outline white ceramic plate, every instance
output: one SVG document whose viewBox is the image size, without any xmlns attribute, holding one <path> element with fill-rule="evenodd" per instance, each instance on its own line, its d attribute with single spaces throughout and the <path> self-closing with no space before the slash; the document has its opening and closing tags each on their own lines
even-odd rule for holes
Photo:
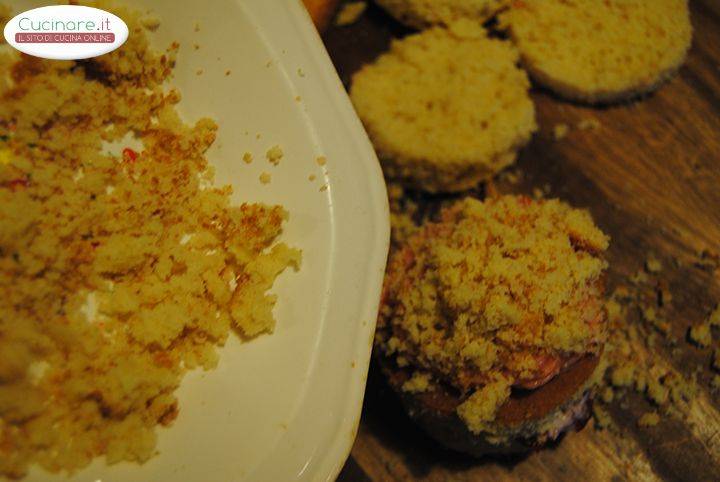
<svg viewBox="0 0 720 482">
<path fill-rule="evenodd" d="M 387 197 L 378 162 L 318 36 L 298 0 L 125 1 L 129 4 L 151 10 L 162 22 L 153 39 L 155 47 L 164 47 L 175 39 L 182 44 L 173 84 L 184 94 L 179 108 L 188 122 L 209 115 L 220 124 L 218 140 L 208 156 L 217 169 L 217 183 L 234 185 L 234 201 L 260 201 L 283 204 L 291 215 L 282 239 L 303 250 L 303 267 L 298 273 L 285 272 L 272 290 L 280 296 L 275 312 L 278 323 L 274 334 L 242 344 L 233 336 L 222 351 L 219 366 L 211 372 L 191 371 L 179 389 L 180 415 L 171 427 L 159 429 L 158 455 L 142 466 L 128 463 L 106 466 L 101 458 L 69 480 L 81 481 L 164 481 L 203 482 L 245 480 L 268 482 L 298 480 L 329 480 L 337 476 L 354 440 L 362 402 L 389 237 Z M 265 150 L 278 143 L 286 154 L 278 167 L 271 166 L 264 158 Z M 68 480 L 33 468 L 27 480 Z M 272 183 L 263 186 L 257 178 L 264 171 L 271 173 Z M 37 6 L 38 2 L 11 2 L 17 10 Z M 245 150 L 253 153 L 255 160 L 248 166 L 241 159 Z M 327 164 L 321 167 L 315 161 L 319 155 L 327 156 Z"/>
</svg>

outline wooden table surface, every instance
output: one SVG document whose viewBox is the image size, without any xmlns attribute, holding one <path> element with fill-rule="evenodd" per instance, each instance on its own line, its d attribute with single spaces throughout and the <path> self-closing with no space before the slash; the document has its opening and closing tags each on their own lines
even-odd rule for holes
<svg viewBox="0 0 720 482">
<path fill-rule="evenodd" d="M 687 62 L 677 76 L 653 95 L 630 104 L 594 109 L 563 102 L 538 88 L 533 91 L 540 129 L 529 147 L 524 150 L 517 164 L 523 175 L 519 184 L 498 183 L 500 190 L 532 194 L 534 188 L 549 190 L 549 195 L 591 210 L 598 224 L 613 238 L 609 254 L 611 286 L 624 282 L 641 269 L 649 253 L 654 253 L 665 265 L 659 277 L 669 285 L 673 298 L 669 319 L 677 336 L 683 338 L 689 326 L 701 322 L 720 299 L 720 66 L 720 0 L 699 0 L 691 1 L 694 41 Z M 659 346 L 658 351 L 674 369 L 688 377 L 699 368 L 700 393 L 685 421 L 664 418 L 656 427 L 639 428 L 636 419 L 652 407 L 641 397 L 631 395 L 623 402 L 610 404 L 609 411 L 619 431 L 599 430 L 591 423 L 579 432 L 567 435 L 558 445 L 515 460 L 476 460 L 442 449 L 411 423 L 371 367 L 361 423 L 352 453 L 340 476 L 341 481 L 600 480 L 720 480 L 720 394 L 710 389 L 712 349 L 700 349 L 684 343 L 679 355 Z M 390 38 L 408 33 L 372 4 L 357 22 L 345 27 L 330 26 L 323 39 L 346 87 L 353 72 L 386 49 Z M 571 126 L 566 138 L 555 140 L 552 128 L 559 122 Z M 578 122 L 595 118 L 601 125 L 596 129 L 578 129 Z M 720 346 L 720 332 L 715 332 L 714 347 Z"/>
</svg>

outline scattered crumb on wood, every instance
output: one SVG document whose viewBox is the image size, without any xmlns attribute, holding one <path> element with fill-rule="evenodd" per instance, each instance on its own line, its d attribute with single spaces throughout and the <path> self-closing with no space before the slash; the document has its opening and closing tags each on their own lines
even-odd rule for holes
<svg viewBox="0 0 720 482">
<path fill-rule="evenodd" d="M 502 172 L 499 177 L 499 180 L 506 182 L 512 185 L 517 185 L 521 180 L 523 176 L 522 171 L 515 169 L 517 170 L 511 170 Z"/>
<path fill-rule="evenodd" d="M 349 25 L 357 21 L 364 12 L 367 7 L 367 3 L 364 1 L 354 1 L 344 4 L 344 5 L 335 18 L 335 25 L 340 26 L 344 26 Z"/>
<path fill-rule="evenodd" d="M 295 96 L 294 100 L 297 102 L 299 102 L 303 99 L 300 98 L 302 97 L 298 95 L 299 96 Z"/>
<path fill-rule="evenodd" d="M 647 283 L 648 279 L 648 277 L 646 273 L 642 270 L 640 270 L 634 275 L 630 278 L 630 281 L 635 285 Z"/>
<path fill-rule="evenodd" d="M 229 69 L 225 71 L 225 76 L 230 76 L 231 74 L 231 69 L 230 71 Z"/>
<path fill-rule="evenodd" d="M 329 185 L 325 184 L 319 188 L 319 191 L 322 192 L 327 191 L 328 187 L 328 186 Z"/>
<path fill-rule="evenodd" d="M 720 348 L 716 348 L 714 351 L 711 365 L 714 370 L 719 371 L 720 371 Z"/>
<path fill-rule="evenodd" d="M 200 30 L 200 25 L 197 21 L 194 25 L 194 32 L 199 32 Z"/>
<path fill-rule="evenodd" d="M 641 427 L 649 427 L 656 426 L 660 420 L 660 415 L 656 412 L 647 412 L 640 417 L 637 424 Z"/>
<path fill-rule="evenodd" d="M 577 125 L 580 130 L 593 130 L 600 129 L 601 125 L 600 121 L 595 118 L 589 118 L 582 119 Z"/>
<path fill-rule="evenodd" d="M 243 155 L 243 160 L 246 164 L 250 164 L 253 160 L 253 156 L 252 153 L 248 152 L 245 152 Z"/>
<path fill-rule="evenodd" d="M 280 162 L 284 155 L 283 151 L 279 145 L 275 145 L 269 149 L 266 153 L 266 157 L 269 162 L 274 165 L 277 166 Z"/>
<path fill-rule="evenodd" d="M 705 347 L 709 346 L 712 342 L 712 336 L 709 323 L 706 322 L 690 327 L 688 335 L 691 342 L 695 344 L 700 347 Z"/>
<path fill-rule="evenodd" d="M 256 139 L 259 139 L 257 140 L 261 139 L 261 134 L 259 133 L 256 134 Z"/>
<path fill-rule="evenodd" d="M 710 315 L 707 321 L 707 323 L 711 326 L 716 327 L 720 327 L 720 304 L 718 304 Z"/>
<path fill-rule="evenodd" d="M 200 49 L 200 45 L 196 43 L 194 44 L 193 45 L 194 50 L 196 50 L 196 51 Z"/>
<path fill-rule="evenodd" d="M 661 261 L 659 260 L 651 254 L 646 260 L 646 269 L 651 273 L 659 273 L 663 267 Z"/>
<path fill-rule="evenodd" d="M 659 406 L 666 404 L 670 393 L 669 388 L 664 385 L 661 380 L 655 379 L 654 377 L 647 380 L 647 397 L 654 403 Z"/>
<path fill-rule="evenodd" d="M 201 75 L 205 72 L 204 71 L 203 69 L 199 69 L 196 71 L 196 75 L 200 76 Z"/>
<path fill-rule="evenodd" d="M 316 162 L 319 166 L 323 166 L 326 165 L 327 161 L 327 158 L 324 156 L 319 156 L 316 158 Z"/>
<path fill-rule="evenodd" d="M 264 172 L 260 174 L 259 179 L 262 184 L 269 184 L 271 181 L 271 174 L 267 172 Z"/>
<path fill-rule="evenodd" d="M 312 174 L 310 174 L 308 178 L 309 181 L 314 181 L 316 179 L 316 175 Z"/>
<path fill-rule="evenodd" d="M 567 134 L 569 130 L 569 126 L 565 123 L 559 123 L 554 125 L 553 131 L 553 135 L 555 139 L 556 140 L 560 140 L 564 138 Z"/>
<path fill-rule="evenodd" d="M 720 375 L 714 375 L 712 380 L 711 383 L 711 387 L 715 390 L 716 390 L 720 389 Z"/>
<path fill-rule="evenodd" d="M 305 74 L 302 68 L 298 68 L 297 71 L 298 76 L 302 78 L 306 77 L 305 76 Z"/>
</svg>

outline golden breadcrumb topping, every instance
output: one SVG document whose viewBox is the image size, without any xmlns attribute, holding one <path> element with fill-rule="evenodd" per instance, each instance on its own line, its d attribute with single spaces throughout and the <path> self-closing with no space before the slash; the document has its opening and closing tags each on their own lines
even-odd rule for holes
<svg viewBox="0 0 720 482">
<path fill-rule="evenodd" d="M 557 372 L 563 361 L 588 352 L 597 352 L 605 334 L 601 279 L 606 263 L 599 255 L 608 247 L 608 239 L 594 224 L 589 214 L 556 200 L 533 201 L 524 197 L 506 196 L 481 202 L 469 197 L 442 210 L 440 222 L 425 224 L 394 251 L 389 262 L 377 340 L 382 350 L 399 361 L 430 372 L 440 380 L 464 392 L 493 383 L 493 390 L 505 393 L 511 385 L 532 382 Z M 482 397 L 478 395 L 471 404 L 475 406 Z M 502 397 L 487 399 L 500 401 Z"/>
<path fill-rule="evenodd" d="M 500 24 L 508 28 L 522 55 L 524 64 L 538 81 L 571 98 L 593 101 L 611 100 L 649 90 L 680 66 L 691 43 L 692 29 L 686 0 L 515 0 L 508 11 L 500 15 Z"/>
<path fill-rule="evenodd" d="M 479 433 L 488 428 L 492 421 L 494 421 L 497 408 L 507 401 L 510 395 L 511 382 L 505 378 L 501 377 L 498 380 L 490 382 L 478 389 L 466 400 L 458 407 L 457 412 L 460 418 L 464 420 L 471 432 L 475 433 Z"/>
<path fill-rule="evenodd" d="M 123 47 L 99 58 L 82 61 L 47 61 L 6 51 L 0 58 L 0 153 L 0 234 L 0 476 L 21 477 L 34 462 L 53 472 L 83 468 L 96 456 L 105 455 L 108 463 L 148 460 L 156 450 L 156 424 L 170 424 L 179 411 L 174 393 L 186 371 L 199 366 L 210 369 L 216 362 L 216 346 L 223 344 L 232 328 L 245 338 L 272 331 L 275 297 L 267 294 L 276 276 L 288 266 L 298 266 L 301 253 L 275 241 L 288 214 L 281 207 L 252 204 L 229 206 L 230 187 L 212 187 L 213 174 L 203 154 L 214 141 L 217 125 L 207 118 L 190 127 L 182 122 L 173 108 L 181 96 L 163 85 L 173 68 L 177 44 L 164 53 L 150 51 L 138 14 L 124 9 L 113 9 L 130 25 L 131 35 Z M 111 154 L 117 144 L 123 152 Z"/>
<path fill-rule="evenodd" d="M 514 161 L 516 150 L 526 144 L 536 129 L 534 107 L 528 93 L 529 82 L 526 74 L 516 66 L 518 54 L 510 42 L 488 38 L 484 29 L 475 23 L 466 21 L 453 24 L 450 29 L 434 28 L 393 42 L 390 51 L 380 56 L 375 63 L 366 65 L 353 76 L 351 98 L 383 163 L 384 172 L 388 177 L 427 191 L 456 191 L 470 188 L 483 179 L 489 178 Z"/>
<path fill-rule="evenodd" d="M 654 412 L 648 412 L 642 415 L 638 420 L 638 425 L 641 427 L 652 427 L 657 425 L 660 421 L 660 417 L 657 412 L 653 411 Z"/>
</svg>

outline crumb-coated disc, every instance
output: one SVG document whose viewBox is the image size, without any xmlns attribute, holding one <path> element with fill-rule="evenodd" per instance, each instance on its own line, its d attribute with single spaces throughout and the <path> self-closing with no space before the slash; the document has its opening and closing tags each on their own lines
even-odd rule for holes
<svg viewBox="0 0 720 482">
<path fill-rule="evenodd" d="M 457 192 L 474 187 L 478 182 L 491 177 L 514 161 L 517 150 L 528 142 L 536 127 L 534 107 L 528 93 L 529 81 L 525 72 L 516 66 L 520 55 L 510 42 L 488 38 L 484 29 L 472 21 L 455 22 L 449 29 L 437 27 L 394 41 L 389 51 L 353 75 L 351 97 L 381 160 L 385 175 L 410 187 L 430 192 Z"/>
<path fill-rule="evenodd" d="M 378 4 L 399 21 L 408 26 L 420 29 L 435 25 L 449 25 L 455 21 L 466 18 L 476 20 L 482 23 L 494 16 L 500 10 L 508 6 L 511 0 L 375 0 Z"/>
<path fill-rule="evenodd" d="M 516 0 L 500 17 L 500 27 L 508 30 L 521 53 L 523 63 L 534 80 L 570 100 L 592 103 L 603 103 L 624 100 L 653 90 L 676 71 L 684 61 L 692 36 L 687 0 Z"/>
</svg>

